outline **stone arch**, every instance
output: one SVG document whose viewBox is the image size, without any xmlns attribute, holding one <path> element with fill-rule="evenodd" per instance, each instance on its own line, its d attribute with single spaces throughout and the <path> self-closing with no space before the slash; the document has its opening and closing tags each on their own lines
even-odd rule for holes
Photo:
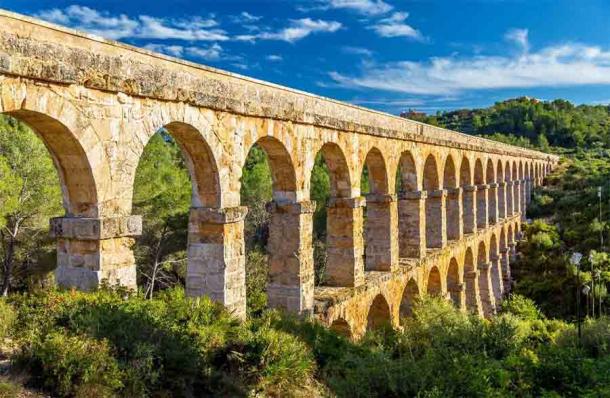
<svg viewBox="0 0 610 398">
<path fill-rule="evenodd" d="M 447 228 L 447 239 L 452 240 L 459 240 L 461 237 L 461 221 L 462 215 L 460 203 L 461 199 L 461 193 L 458 188 L 459 184 L 456 167 L 452 156 L 448 155 L 445 163 L 443 177 L 443 186 L 447 193 L 446 207 L 445 208 Z"/>
<path fill-rule="evenodd" d="M 466 250 L 464 257 L 464 276 L 466 307 L 468 311 L 473 312 L 477 314 L 481 314 L 477 272 L 477 270 L 474 261 L 473 250 L 469 246 Z"/>
<path fill-rule="evenodd" d="M 477 250 L 477 266 L 479 273 L 479 290 L 482 307 L 484 316 L 488 316 L 492 314 L 494 309 L 493 293 L 491 287 L 490 269 L 489 258 L 486 244 L 484 240 L 479 242 Z"/>
<path fill-rule="evenodd" d="M 412 309 L 415 301 L 419 299 L 420 295 L 419 288 L 416 281 L 412 277 L 407 283 L 403 291 L 399 311 L 400 317 L 401 319 L 412 316 Z"/>
<path fill-rule="evenodd" d="M 216 208 L 220 207 L 221 199 L 221 192 L 217 164 L 209 145 L 197 129 L 191 125 L 183 122 L 171 122 L 162 127 L 162 128 L 173 137 L 180 148 L 191 179 L 192 191 L 192 207 L 201 207 Z"/>
<path fill-rule="evenodd" d="M 57 170 L 61 187 L 64 208 L 67 216 L 75 216 L 96 218 L 100 216 L 99 200 L 96 182 L 89 158 L 78 137 L 61 121 L 49 115 L 29 110 L 20 109 L 3 113 L 22 122 L 31 128 L 43 142 L 50 154 Z"/>
<path fill-rule="evenodd" d="M 422 182 L 423 180 L 423 189 L 427 191 L 434 191 L 440 189 L 438 168 L 436 159 L 434 155 L 429 154 L 426 159 L 424 164 L 423 175 Z"/>
<path fill-rule="evenodd" d="M 497 192 L 498 190 L 498 219 L 506 218 L 506 187 L 504 175 L 504 168 L 501 160 L 499 159 L 497 163 L 496 170 L 496 174 L 497 172 L 496 178 L 498 185 Z"/>
<path fill-rule="evenodd" d="M 463 307 L 462 299 L 463 295 L 462 289 L 462 285 L 460 281 L 459 270 L 459 266 L 457 260 L 453 256 L 449 263 L 447 274 L 447 289 L 451 300 L 458 309 Z"/>
<path fill-rule="evenodd" d="M 462 189 L 462 197 L 463 231 L 465 233 L 474 233 L 476 230 L 476 188 L 472 187 L 473 181 L 471 170 L 470 162 L 466 156 L 463 156 L 461 161 L 459 178 L 460 180 L 460 185 Z"/>
<path fill-rule="evenodd" d="M 374 299 L 369 309 L 367 317 L 367 330 L 373 330 L 378 328 L 384 325 L 391 325 L 391 314 L 389 306 L 387 301 L 382 294 L 378 294 Z"/>
<path fill-rule="evenodd" d="M 515 243 L 514 231 L 513 230 L 512 224 L 508 224 L 507 231 L 507 241 L 509 245 Z"/>
<path fill-rule="evenodd" d="M 477 228 L 484 229 L 488 226 L 488 210 L 487 206 L 488 198 L 488 187 L 485 183 L 485 177 L 482 160 L 478 157 L 475 162 L 474 175 L 474 182 L 477 188 L 476 193 L 476 206 L 477 224 Z"/>
<path fill-rule="evenodd" d="M 389 194 L 388 183 L 388 177 L 386 163 L 382 154 L 378 148 L 374 147 L 369 150 L 365 159 L 364 165 L 368 170 L 370 189 L 370 193 L 377 194 Z"/>
<path fill-rule="evenodd" d="M 492 293 L 494 297 L 496 304 L 501 299 L 502 293 L 502 276 L 500 259 L 500 255 L 498 243 L 495 234 L 492 234 L 490 239 L 489 248 L 489 260 L 491 275 L 491 285 Z"/>
<path fill-rule="evenodd" d="M 368 153 L 365 159 L 365 166 L 368 172 L 370 192 L 366 197 L 366 217 L 364 217 L 365 265 L 365 270 L 390 271 L 393 264 L 397 263 L 396 230 L 394 211 L 396 206 L 394 197 L 389 195 L 388 188 L 388 174 L 386 168 L 386 163 L 379 149 L 373 147 Z"/>
<path fill-rule="evenodd" d="M 320 148 L 319 153 L 321 153 L 328 168 L 330 180 L 330 196 L 334 198 L 349 198 L 352 194 L 352 188 L 350 174 L 347 160 L 342 149 L 337 143 L 327 142 Z"/>
<path fill-rule="evenodd" d="M 431 296 L 442 296 L 442 286 L 441 275 L 438 267 L 434 266 L 430 270 L 428 274 L 426 289 L 427 294 Z"/>
<path fill-rule="evenodd" d="M 342 318 L 337 318 L 339 319 L 334 320 L 331 325 L 330 328 L 332 330 L 336 333 L 348 339 L 352 339 L 353 335 L 352 330 L 349 324 L 346 320 Z"/>
<path fill-rule="evenodd" d="M 496 179 L 496 174 L 494 168 L 494 164 L 492 160 L 488 158 L 486 166 L 486 184 L 488 187 L 487 211 L 488 215 L 488 222 L 491 224 L 495 224 L 498 220 L 497 188 Z"/>
<path fill-rule="evenodd" d="M 267 156 L 272 178 L 273 195 L 273 199 L 277 201 L 296 201 L 297 181 L 294 165 L 290 154 L 282 142 L 276 138 L 271 136 L 263 136 L 257 140 L 254 144 L 263 149 Z"/>
<path fill-rule="evenodd" d="M 426 157 L 423 173 L 423 188 L 427 193 L 427 198 L 425 202 L 426 248 L 442 248 L 446 243 L 446 229 L 443 206 L 444 200 L 444 191 L 440 191 L 438 168 L 436 158 L 431 154 Z"/>
<path fill-rule="evenodd" d="M 399 172 L 400 192 L 415 192 L 420 190 L 420 186 L 421 184 L 418 171 L 416 162 L 411 152 L 405 151 L 400 155 L 399 166 Z"/>
</svg>

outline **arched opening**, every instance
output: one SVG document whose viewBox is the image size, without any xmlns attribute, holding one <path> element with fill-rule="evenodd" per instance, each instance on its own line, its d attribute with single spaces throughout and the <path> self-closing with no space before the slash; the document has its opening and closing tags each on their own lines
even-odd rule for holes
<svg viewBox="0 0 610 398">
<path fill-rule="evenodd" d="M 513 200 L 514 198 L 513 194 L 512 175 L 510 165 L 508 160 L 505 165 L 505 180 L 507 184 L 506 187 L 506 207 L 507 217 L 513 216 L 514 212 L 514 204 Z"/>
<path fill-rule="evenodd" d="M 500 255 L 496 238 L 495 234 L 492 234 L 490 241 L 490 255 L 489 253 L 490 260 L 491 282 L 492 292 L 496 303 L 498 303 L 502 296 L 502 283 L 501 270 Z"/>
<path fill-rule="evenodd" d="M 487 209 L 488 213 L 488 220 L 490 224 L 495 224 L 498 220 L 497 190 L 496 179 L 495 173 L 492 160 L 488 158 L 486 169 L 486 184 L 489 188 L 488 189 L 488 199 L 487 201 L 488 205 Z"/>
<path fill-rule="evenodd" d="M 464 259 L 464 280 L 465 284 L 466 306 L 469 311 L 477 314 L 481 314 L 481 310 L 479 298 L 479 292 L 477 275 L 477 271 L 475 267 L 472 249 L 469 247 L 466 251 Z"/>
<path fill-rule="evenodd" d="M 218 174 L 211 150 L 199 132 L 192 126 L 178 121 L 168 124 L 151 135 L 142 152 L 136 171 L 133 192 L 133 213 L 142 216 L 143 222 L 142 234 L 137 238 L 134 251 L 138 273 L 138 283 L 144 290 L 146 297 L 152 298 L 155 291 L 173 286 L 186 284 L 189 294 L 198 295 L 210 293 L 204 287 L 206 282 L 200 277 L 210 272 L 208 266 L 212 260 L 219 261 L 224 259 L 206 257 L 203 253 L 210 254 L 205 242 L 211 237 L 206 235 L 210 228 L 198 219 L 201 213 L 196 209 L 216 208 L 219 204 L 220 192 Z"/>
<path fill-rule="evenodd" d="M 460 185 L 463 190 L 462 197 L 463 229 L 464 233 L 474 233 L 476 230 L 476 192 L 474 187 L 472 186 L 473 182 L 470 163 L 467 157 L 463 157 L 461 162 L 460 171 Z"/>
<path fill-rule="evenodd" d="M 457 308 L 463 308 L 462 299 L 463 295 L 462 290 L 462 285 L 460 282 L 459 271 L 459 267 L 456 259 L 452 258 L 450 261 L 447 274 L 447 288 L 450 297 L 452 301 Z"/>
<path fill-rule="evenodd" d="M 506 189 L 504 175 L 504 169 L 501 160 L 498 160 L 497 165 L 497 176 L 496 178 L 498 182 L 498 219 L 506 218 Z"/>
<path fill-rule="evenodd" d="M 518 184 L 519 176 L 516 162 L 512 162 L 512 172 L 511 174 L 513 182 L 513 214 L 515 214 L 519 212 L 520 211 L 520 207 L 519 194 L 520 193 Z"/>
<path fill-rule="evenodd" d="M 493 293 L 491 289 L 490 267 L 488 254 L 487 253 L 487 249 L 484 241 L 481 241 L 478 246 L 477 255 L 477 267 L 479 271 L 479 289 L 483 312 L 486 317 L 493 313 Z"/>
<path fill-rule="evenodd" d="M 446 212 L 447 232 L 447 240 L 459 240 L 462 234 L 461 225 L 462 212 L 460 204 L 461 198 L 461 194 L 458 189 L 458 183 L 455 164 L 452 157 L 448 156 L 445 163 L 443 181 L 444 190 L 447 190 Z"/>
<path fill-rule="evenodd" d="M 500 235 L 499 249 L 500 257 L 500 277 L 502 281 L 502 292 L 503 294 L 510 289 L 510 263 L 508 253 L 508 249 L 506 235 L 504 228 L 502 228 Z"/>
<path fill-rule="evenodd" d="M 403 291 L 400 307 L 399 311 L 401 319 L 413 316 L 413 306 L 420 296 L 419 289 L 415 280 L 412 278 L 410 278 Z"/>
<path fill-rule="evenodd" d="M 7 295 L 9 291 L 27 290 L 36 287 L 46 287 L 52 284 L 51 272 L 57 267 L 67 267 L 72 264 L 70 257 L 81 254 L 71 252 L 71 248 L 60 235 L 55 243 L 49 234 L 49 219 L 60 215 L 94 217 L 98 215 L 97 194 L 87 157 L 78 141 L 67 127 L 51 117 L 30 111 L 20 111 L 0 115 L 0 172 L 4 185 L 0 191 L 1 202 L 0 215 L 3 225 L 0 241 L 0 296 Z M 58 271 L 57 282 L 61 284 L 65 283 Z"/>
<path fill-rule="evenodd" d="M 446 242 L 446 234 L 443 213 L 443 207 L 444 200 L 443 193 L 440 189 L 437 163 L 434 155 L 429 155 L 426 159 L 424 166 L 423 184 L 423 188 L 427 193 L 425 213 L 426 217 L 426 248 L 442 248 Z"/>
<path fill-rule="evenodd" d="M 485 184 L 485 180 L 483 166 L 481 160 L 477 159 L 475 162 L 474 177 L 474 182 L 477 187 L 476 195 L 477 211 L 476 209 L 477 219 L 477 228 L 483 229 L 487 227 L 488 219 L 487 198 L 488 190 Z"/>
<path fill-rule="evenodd" d="M 266 136 L 257 140 L 251 148 L 245 161 L 242 175 L 241 204 L 248 207 L 248 213 L 245 220 L 244 233 L 246 245 L 246 279 L 248 308 L 252 311 L 259 311 L 264 309 L 266 300 L 269 307 L 299 312 L 309 309 L 313 304 L 312 292 L 314 284 L 311 241 L 305 241 L 311 234 L 306 229 L 311 227 L 311 212 L 296 202 L 296 176 L 291 156 L 282 142 L 275 137 Z"/>
<path fill-rule="evenodd" d="M 316 280 L 318 285 L 339 286 L 355 286 L 362 283 L 364 274 L 362 246 L 362 235 L 353 233 L 356 228 L 360 232 L 361 225 L 362 209 L 360 202 L 351 198 L 351 182 L 347 161 L 339 145 L 332 143 L 326 143 L 321 147 L 316 156 L 315 164 L 311 174 L 310 189 L 310 197 L 316 201 L 316 212 L 314 216 L 315 242 L 314 256 L 316 264 Z"/>
<path fill-rule="evenodd" d="M 330 329 L 334 331 L 336 333 L 348 339 L 352 339 L 352 333 L 351 328 L 349 324 L 346 320 L 342 318 L 339 318 L 332 322 Z"/>
<path fill-rule="evenodd" d="M 395 233 L 392 229 L 392 212 L 396 204 L 388 194 L 388 179 L 385 161 L 379 149 L 373 147 L 367 154 L 361 177 L 361 191 L 366 197 L 366 204 L 364 222 L 365 264 L 365 269 L 369 271 L 390 271 L 393 263 L 397 262 L 395 249 L 390 241 L 395 238 Z"/>
<path fill-rule="evenodd" d="M 367 318 L 367 331 L 375 330 L 385 325 L 391 325 L 391 315 L 388 303 L 382 294 L 378 294 L 373 301 L 370 307 Z"/>
<path fill-rule="evenodd" d="M 441 277 L 439 269 L 435 265 L 430 271 L 428 276 L 427 289 L 427 294 L 430 296 L 442 296 L 442 286 Z"/>
<path fill-rule="evenodd" d="M 526 205 L 525 197 L 526 195 L 526 186 L 523 162 L 519 161 L 518 171 L 519 189 L 519 208 L 521 212 L 523 221 L 525 219 Z"/>
<path fill-rule="evenodd" d="M 415 161 L 410 152 L 403 152 L 400 157 L 396 180 L 396 188 L 399 198 L 398 207 L 399 257 L 422 257 L 425 249 L 425 230 L 423 229 L 424 223 L 420 216 L 423 197 L 419 191 L 420 184 Z"/>
</svg>

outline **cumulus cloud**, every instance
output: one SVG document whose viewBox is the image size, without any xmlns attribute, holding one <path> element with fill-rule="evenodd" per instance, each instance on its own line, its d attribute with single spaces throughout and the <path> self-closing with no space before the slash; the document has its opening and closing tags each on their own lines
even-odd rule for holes
<svg viewBox="0 0 610 398">
<path fill-rule="evenodd" d="M 231 21 L 238 24 L 249 23 L 253 23 L 258 21 L 262 19 L 262 17 L 261 16 L 257 16 L 244 11 L 239 14 L 240 15 L 235 15 L 230 17 Z"/>
<path fill-rule="evenodd" d="M 406 61 L 383 64 L 367 63 L 358 75 L 348 75 L 332 71 L 329 76 L 339 85 L 353 88 L 374 89 L 420 95 L 453 95 L 470 90 L 571 86 L 601 84 L 610 84 L 610 51 L 597 46 L 574 43 L 548 46 L 533 52 L 528 50 L 527 32 L 523 31 L 519 34 L 508 34 L 524 51 L 518 55 L 506 56 L 479 55 L 467 57 L 453 56 L 432 58 L 426 61 L 418 62 Z"/>
<path fill-rule="evenodd" d="M 361 47 L 348 46 L 344 46 L 343 48 L 342 46 L 342 51 L 347 54 L 357 55 L 361 56 L 370 57 L 374 54 L 371 50 Z"/>
<path fill-rule="evenodd" d="M 413 39 L 420 40 L 424 39 L 420 32 L 404 22 L 408 18 L 409 14 L 405 12 L 395 12 L 390 16 L 379 21 L 369 28 L 373 30 L 381 37 L 407 37 Z"/>
<path fill-rule="evenodd" d="M 384 14 L 394 9 L 391 5 L 381 0 L 324 0 L 323 3 L 325 3 L 318 8 L 329 9 L 343 9 L 352 10 L 364 15 L 372 16 Z"/>
<path fill-rule="evenodd" d="M 266 57 L 267 60 L 273 62 L 279 62 L 283 61 L 283 57 L 281 55 L 271 54 Z"/>
<path fill-rule="evenodd" d="M 236 40 L 253 42 L 259 40 L 271 40 L 284 41 L 292 43 L 302 39 L 314 33 L 332 33 L 337 31 L 343 27 L 341 23 L 336 21 L 314 20 L 310 18 L 303 18 L 301 19 L 291 20 L 289 26 L 279 30 L 280 31 L 263 31 L 255 34 L 241 35 L 236 36 Z"/>
<path fill-rule="evenodd" d="M 520 46 L 524 52 L 529 52 L 528 29 L 519 29 L 515 28 L 508 31 L 505 35 L 505 39 L 513 42 Z"/>
<path fill-rule="evenodd" d="M 56 8 L 39 12 L 36 16 L 51 22 L 66 25 L 104 37 L 117 40 L 128 38 L 153 39 L 170 39 L 194 41 L 225 41 L 230 39 L 224 30 L 216 28 L 217 22 L 213 19 L 205 19 L 198 17 L 181 20 L 165 19 L 142 15 L 135 18 L 131 18 L 125 14 L 113 15 L 105 11 L 100 11 L 84 6 L 72 5 L 62 9 Z"/>
</svg>

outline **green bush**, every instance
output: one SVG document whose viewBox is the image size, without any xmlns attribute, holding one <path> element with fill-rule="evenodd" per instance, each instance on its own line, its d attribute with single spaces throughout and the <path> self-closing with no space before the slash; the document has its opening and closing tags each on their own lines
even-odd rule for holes
<svg viewBox="0 0 610 398">
<path fill-rule="evenodd" d="M 61 330 L 49 334 L 40 341 L 32 345 L 32 350 L 21 354 L 28 367 L 40 380 L 47 390 L 59 396 L 94 397 L 112 397 L 122 386 L 122 375 L 117 362 L 113 356 L 110 346 L 106 340 L 98 340 L 85 336 L 70 336 L 65 331 Z"/>
<path fill-rule="evenodd" d="M 15 321 L 16 316 L 13 309 L 4 299 L 0 299 L 0 341 L 8 336 L 12 328 Z"/>
<path fill-rule="evenodd" d="M 509 298 L 502 301 L 501 304 L 501 312 L 511 314 L 523 320 L 534 320 L 541 319 L 542 315 L 533 300 L 518 294 L 512 294 Z"/>
</svg>

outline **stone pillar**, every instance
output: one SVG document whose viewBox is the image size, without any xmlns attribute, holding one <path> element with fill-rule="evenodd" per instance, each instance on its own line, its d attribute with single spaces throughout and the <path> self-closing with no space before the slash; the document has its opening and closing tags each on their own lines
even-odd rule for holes
<svg viewBox="0 0 610 398">
<path fill-rule="evenodd" d="M 442 248 L 446 246 L 447 242 L 446 215 L 446 201 L 447 191 L 443 190 L 439 190 L 435 191 L 430 191 L 426 200 L 426 238 L 427 248 Z"/>
<path fill-rule="evenodd" d="M 447 236 L 447 240 L 461 240 L 463 237 L 464 228 L 463 227 L 463 209 L 462 188 L 453 188 L 447 190 L 446 208 Z"/>
<path fill-rule="evenodd" d="M 463 187 L 463 230 L 465 234 L 474 233 L 477 231 L 477 214 L 476 197 L 477 187 L 469 185 Z"/>
<path fill-rule="evenodd" d="M 500 256 L 501 270 L 503 290 L 504 295 L 510 291 L 511 281 L 510 271 L 509 248 L 505 248 L 500 250 Z"/>
<path fill-rule="evenodd" d="M 482 305 L 480 297 L 479 288 L 479 270 L 474 270 L 472 271 L 467 271 L 464 273 L 465 295 L 466 307 L 469 312 L 475 313 L 480 316 L 483 316 L 483 312 Z"/>
<path fill-rule="evenodd" d="M 118 285 L 133 289 L 137 289 L 135 260 L 132 250 L 134 242 L 134 237 L 140 235 L 142 230 L 142 220 L 140 215 L 121 217 L 99 218 L 59 217 L 50 219 L 50 236 L 57 239 L 57 260 L 56 281 L 59 286 L 65 288 L 74 288 L 87 291 L 95 289 L 105 282 L 111 285 Z"/>
<path fill-rule="evenodd" d="M 527 196 L 526 201 L 528 205 L 531 203 L 531 200 L 533 188 L 533 182 L 531 178 L 527 180 Z"/>
<path fill-rule="evenodd" d="M 521 185 L 519 180 L 515 180 L 513 184 L 513 194 L 514 200 L 513 202 L 515 207 L 514 210 L 514 214 L 518 214 L 521 213 L 522 208 L 521 207 Z"/>
<path fill-rule="evenodd" d="M 508 244 L 509 250 L 509 259 L 511 263 L 515 262 L 516 258 L 516 253 L 517 255 L 516 248 L 516 243 L 513 242 Z"/>
<path fill-rule="evenodd" d="M 486 229 L 488 226 L 488 207 L 487 203 L 488 201 L 488 197 L 489 185 L 481 184 L 477 186 L 476 198 L 477 206 L 477 229 Z"/>
<path fill-rule="evenodd" d="M 327 253 L 326 284 L 330 286 L 355 287 L 364 284 L 363 245 L 363 209 L 366 200 L 360 196 L 355 198 L 331 198 L 328 205 L 327 212 Z"/>
<path fill-rule="evenodd" d="M 527 179 L 526 181 L 525 179 L 521 181 L 521 192 L 520 196 L 522 221 L 526 221 L 527 217 Z"/>
<path fill-rule="evenodd" d="M 498 206 L 498 184 L 494 183 L 489 184 L 488 199 L 488 216 L 489 224 L 494 224 L 498 222 L 499 218 L 498 213 L 499 215 Z"/>
<path fill-rule="evenodd" d="M 466 309 L 465 283 L 459 283 L 455 285 L 446 287 L 448 288 L 449 297 L 456 307 L 462 310 Z"/>
<path fill-rule="evenodd" d="M 488 317 L 495 314 L 495 301 L 492 289 L 492 284 L 490 268 L 491 268 L 491 263 L 484 263 L 478 265 L 479 271 L 479 288 L 481 300 L 484 316 Z"/>
<path fill-rule="evenodd" d="M 238 318 L 244 319 L 246 315 L 245 253 L 244 232 L 244 220 L 247 213 L 247 208 L 242 206 L 230 208 L 194 208 L 190 209 L 188 247 L 187 251 L 188 259 L 186 281 L 186 295 L 192 297 L 208 296 L 213 300 L 222 304 Z"/>
<path fill-rule="evenodd" d="M 424 191 L 416 192 L 404 192 L 400 193 L 398 206 L 399 220 L 399 257 L 410 257 L 421 258 L 425 257 L 426 247 L 425 203 L 428 194 Z"/>
<path fill-rule="evenodd" d="M 513 185 L 513 181 L 507 181 L 506 183 L 506 187 L 507 209 L 507 216 L 509 217 L 515 214 L 514 196 Z"/>
<path fill-rule="evenodd" d="M 504 291 L 503 283 L 502 266 L 501 256 L 499 255 L 491 259 L 491 284 L 496 305 L 500 302 Z"/>
<path fill-rule="evenodd" d="M 506 196 L 506 182 L 502 181 L 502 182 L 498 183 L 498 219 L 503 219 L 507 217 Z"/>
<path fill-rule="evenodd" d="M 366 270 L 387 271 L 391 271 L 398 266 L 398 211 L 396 195 L 384 195 L 370 194 L 366 196 L 367 216 L 365 236 L 366 248 L 366 262 L 365 266 Z"/>
<path fill-rule="evenodd" d="M 267 249 L 269 257 L 269 281 L 267 289 L 269 307 L 282 309 L 297 313 L 311 314 L 313 310 L 314 296 L 314 271 L 312 237 L 313 229 L 313 214 L 315 210 L 315 202 L 283 203 L 273 201 L 266 206 L 271 216 Z"/>
</svg>

